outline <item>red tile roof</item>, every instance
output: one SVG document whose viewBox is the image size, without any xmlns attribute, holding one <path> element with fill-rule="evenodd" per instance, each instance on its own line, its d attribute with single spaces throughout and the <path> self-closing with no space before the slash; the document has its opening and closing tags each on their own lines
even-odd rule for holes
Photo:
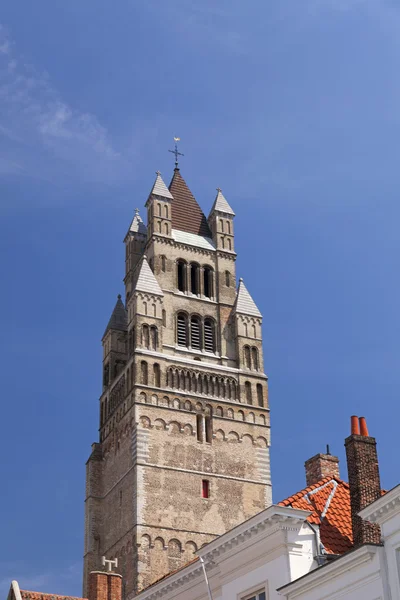
<svg viewBox="0 0 400 600">
<path fill-rule="evenodd" d="M 86 600 L 86 599 L 68 596 L 54 594 L 38 592 L 24 590 L 20 590 L 21 596 L 23 600 Z"/>
<path fill-rule="evenodd" d="M 299 509 L 314 511 L 307 520 L 312 524 L 319 525 L 321 541 L 327 553 L 332 554 L 342 554 L 352 548 L 353 544 L 351 517 L 349 485 L 340 479 L 328 476 L 316 483 L 304 489 L 279 503 L 280 506 L 288 506 Z"/>
<path fill-rule="evenodd" d="M 179 169 L 175 169 L 169 188 L 173 197 L 172 206 L 172 228 L 202 236 L 211 238 L 211 233 L 206 218 L 197 202 L 180 173 Z"/>
</svg>

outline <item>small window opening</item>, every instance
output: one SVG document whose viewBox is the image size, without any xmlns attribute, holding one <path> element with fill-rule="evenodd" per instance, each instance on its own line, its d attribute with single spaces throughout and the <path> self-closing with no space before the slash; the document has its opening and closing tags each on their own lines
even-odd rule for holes
<svg viewBox="0 0 400 600">
<path fill-rule="evenodd" d="M 201 414 L 197 414 L 196 417 L 196 424 L 197 436 L 197 440 L 201 442 L 203 441 L 203 417 Z"/>
<path fill-rule="evenodd" d="M 191 284 L 191 293 L 197 295 L 199 292 L 199 266 L 196 264 L 191 264 L 190 276 Z"/>
<path fill-rule="evenodd" d="M 186 315 L 182 314 L 179 314 L 177 318 L 177 342 L 179 346 L 182 346 L 187 347 L 187 341 L 188 343 L 187 336 L 187 319 Z"/>
<path fill-rule="evenodd" d="M 257 384 L 257 393 L 258 405 L 261 407 L 265 406 L 264 405 L 263 395 L 263 391 L 262 384 Z"/>
<path fill-rule="evenodd" d="M 205 419 L 205 436 L 207 444 L 212 442 L 212 420 L 210 416 L 206 416 Z"/>
<path fill-rule="evenodd" d="M 245 389 L 246 401 L 248 404 L 252 404 L 252 398 L 251 383 L 248 381 L 246 381 L 245 384 Z"/>
<path fill-rule="evenodd" d="M 153 366 L 154 378 L 154 385 L 159 388 L 161 384 L 160 379 L 160 365 L 157 363 L 156 362 Z"/>
<path fill-rule="evenodd" d="M 166 258 L 163 254 L 163 256 L 161 256 L 161 268 L 164 273 L 166 270 Z"/>
<path fill-rule="evenodd" d="M 166 312 L 164 308 L 162 311 L 162 323 L 165 328 L 166 325 Z"/>
<path fill-rule="evenodd" d="M 207 480 L 202 480 L 202 497 L 205 498 L 209 498 L 209 494 L 210 490 L 209 481 Z"/>
<path fill-rule="evenodd" d="M 177 268 L 178 290 L 184 292 L 185 290 L 185 269 L 186 265 L 183 261 L 179 261 L 177 264 Z"/>
<path fill-rule="evenodd" d="M 148 385 L 148 366 L 146 361 L 141 361 L 141 383 L 145 385 Z"/>
<path fill-rule="evenodd" d="M 203 273 L 203 288 L 204 296 L 208 298 L 212 298 L 212 271 L 209 267 L 205 267 Z"/>
<path fill-rule="evenodd" d="M 201 348 L 201 332 L 200 319 L 197 317 L 192 317 L 191 320 L 191 347 L 194 349 L 200 350 Z"/>
<path fill-rule="evenodd" d="M 225 283 L 226 287 L 230 287 L 230 275 L 229 271 L 225 271 Z"/>
<path fill-rule="evenodd" d="M 211 319 L 206 319 L 204 322 L 204 347 L 207 352 L 215 352 L 215 345 L 214 324 Z"/>
</svg>

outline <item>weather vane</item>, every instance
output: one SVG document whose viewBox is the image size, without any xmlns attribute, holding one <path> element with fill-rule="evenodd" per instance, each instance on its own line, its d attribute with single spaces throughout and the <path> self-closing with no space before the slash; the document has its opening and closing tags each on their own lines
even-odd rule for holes
<svg viewBox="0 0 400 600">
<path fill-rule="evenodd" d="M 174 137 L 175 147 L 175 149 L 173 150 L 167 150 L 170 152 L 174 154 L 175 156 L 175 168 L 178 168 L 178 156 L 184 156 L 184 154 L 180 153 L 178 150 L 178 143 L 180 140 L 180 138 L 178 137 Z"/>
</svg>

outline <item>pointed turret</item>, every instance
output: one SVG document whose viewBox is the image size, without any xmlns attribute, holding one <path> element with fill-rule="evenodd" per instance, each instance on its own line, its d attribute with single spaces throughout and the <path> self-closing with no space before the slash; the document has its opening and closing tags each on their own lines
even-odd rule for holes
<svg viewBox="0 0 400 600">
<path fill-rule="evenodd" d="M 217 194 L 208 218 L 208 222 L 211 228 L 213 240 L 217 248 L 217 249 L 232 252 L 234 251 L 233 219 L 235 214 L 227 201 L 220 188 L 217 188 Z"/>
<path fill-rule="evenodd" d="M 221 189 L 217 187 L 217 195 L 214 202 L 213 206 L 210 212 L 210 216 L 214 211 L 228 215 L 235 216 L 235 214 L 233 210 L 224 196 Z"/>
<path fill-rule="evenodd" d="M 124 305 L 122 301 L 121 295 L 119 293 L 118 298 L 109 321 L 105 331 L 103 335 L 103 338 L 109 330 L 123 331 L 127 331 L 127 312 Z"/>
<path fill-rule="evenodd" d="M 238 314 L 247 315 L 262 318 L 262 316 L 259 310 L 247 289 L 244 283 L 242 278 L 240 278 L 239 283 L 235 306 L 235 312 Z"/>
<path fill-rule="evenodd" d="M 102 339 L 103 347 L 103 389 L 107 387 L 119 374 L 125 366 L 127 359 L 126 351 L 127 331 L 128 324 L 127 321 L 127 312 L 121 298 L 118 294 L 118 298 Z"/>
<path fill-rule="evenodd" d="M 141 292 L 153 295 L 162 296 L 164 295 L 159 285 L 157 280 L 152 271 L 147 260 L 147 256 L 143 256 L 142 262 L 140 266 L 138 277 L 133 292 Z"/>
<path fill-rule="evenodd" d="M 172 209 L 172 228 L 178 230 L 183 231 L 205 237 L 211 238 L 211 233 L 206 218 L 192 193 L 187 185 L 178 168 L 175 168 L 173 176 L 170 184 L 169 189 L 173 196 Z"/>
<path fill-rule="evenodd" d="M 139 213 L 139 209 L 137 207 L 134 216 L 124 240 L 126 248 L 125 271 L 125 277 L 124 281 L 126 288 L 126 299 L 128 300 L 132 290 L 132 285 L 134 278 L 134 273 L 137 265 L 143 254 L 147 238 L 147 228 L 142 219 Z"/>
<path fill-rule="evenodd" d="M 171 201 L 173 200 L 173 196 L 165 184 L 159 171 L 157 171 L 155 181 L 146 203 L 146 207 L 148 212 L 148 239 L 154 234 L 171 237 Z"/>
</svg>

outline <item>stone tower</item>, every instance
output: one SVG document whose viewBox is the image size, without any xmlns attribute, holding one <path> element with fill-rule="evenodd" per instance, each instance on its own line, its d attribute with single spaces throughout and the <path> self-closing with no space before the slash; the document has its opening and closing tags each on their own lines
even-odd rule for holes
<svg viewBox="0 0 400 600">
<path fill-rule="evenodd" d="M 119 296 L 103 337 L 103 390 L 100 400 L 99 442 L 93 444 L 87 467 L 85 522 L 84 590 L 86 597 L 88 573 L 100 567 L 101 556 L 118 557 L 118 571 L 124 576 L 125 596 L 134 594 L 164 575 L 191 560 L 197 549 L 267 507 L 271 502 L 269 455 L 270 435 L 267 378 L 264 373 L 261 326 L 262 316 L 242 280 L 236 284 L 233 212 L 220 189 L 207 220 L 179 171 L 176 167 L 168 189 L 158 172 L 147 202 L 147 228 L 137 210 L 125 239 L 125 305 Z"/>
</svg>

